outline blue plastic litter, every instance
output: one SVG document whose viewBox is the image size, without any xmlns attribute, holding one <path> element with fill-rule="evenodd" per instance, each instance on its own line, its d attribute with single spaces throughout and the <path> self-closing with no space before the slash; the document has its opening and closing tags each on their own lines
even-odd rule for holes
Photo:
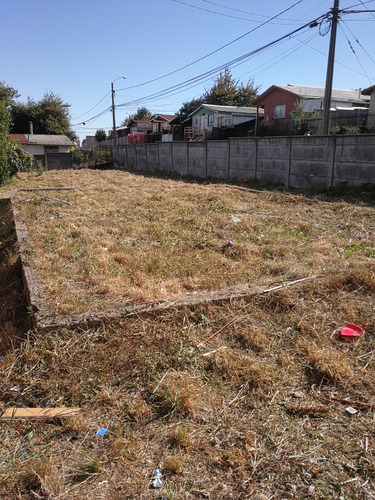
<svg viewBox="0 0 375 500">
<path fill-rule="evenodd" d="M 161 488 L 163 483 L 162 480 L 163 475 L 162 474 L 160 470 L 161 469 L 156 469 L 153 477 L 152 486 L 154 488 Z"/>
<path fill-rule="evenodd" d="M 106 433 L 108 429 L 109 428 L 99 428 L 99 430 L 97 432 L 97 436 L 104 436 Z"/>
</svg>

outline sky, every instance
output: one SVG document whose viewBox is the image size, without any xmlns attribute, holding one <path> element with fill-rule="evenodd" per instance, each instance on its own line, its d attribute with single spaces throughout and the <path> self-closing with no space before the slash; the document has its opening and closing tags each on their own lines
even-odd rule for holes
<svg viewBox="0 0 375 500">
<path fill-rule="evenodd" d="M 112 127 L 111 82 L 115 90 L 116 126 L 143 105 L 156 114 L 176 114 L 184 102 L 200 96 L 213 85 L 214 80 L 227 65 L 235 79 L 245 83 L 252 80 L 261 93 L 271 86 L 292 84 L 324 87 L 331 26 L 324 15 L 329 14 L 335 0 L 136 0 L 0 0 L 1 33 L 0 80 L 17 89 L 21 95 L 19 101 L 25 103 L 28 97 L 40 101 L 46 92 L 57 94 L 69 105 L 72 128 L 81 140 L 102 128 L 108 132 Z M 375 11 L 375 0 L 339 0 L 339 10 L 364 11 L 357 13 L 341 13 L 337 34 L 333 88 L 360 89 L 375 84 Z M 312 27 L 307 26 L 316 19 L 319 25 Z"/>
</svg>

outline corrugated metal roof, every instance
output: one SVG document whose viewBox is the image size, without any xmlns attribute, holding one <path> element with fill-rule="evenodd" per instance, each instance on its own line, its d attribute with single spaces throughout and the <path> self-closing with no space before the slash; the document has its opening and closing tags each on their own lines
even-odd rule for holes
<svg viewBox="0 0 375 500">
<path fill-rule="evenodd" d="M 320 87 L 304 86 L 288 84 L 289 85 L 275 85 L 275 87 L 280 88 L 293 93 L 299 96 L 306 98 L 324 99 L 325 88 Z M 336 89 L 332 89 L 332 95 L 331 100 L 334 101 L 344 102 L 359 103 L 365 103 L 369 102 L 369 96 L 360 95 L 359 91 L 355 90 Z"/>
<path fill-rule="evenodd" d="M 230 106 L 218 105 L 206 104 L 202 104 L 202 105 L 189 115 L 190 116 L 194 115 L 199 109 L 203 108 L 217 112 L 223 112 L 239 114 L 247 115 L 252 114 L 256 114 L 258 108 L 254 107 L 242 107 Z"/>
<path fill-rule="evenodd" d="M 25 134 L 26 138 L 27 138 L 29 143 L 32 143 L 40 145 L 53 146 L 73 146 L 74 144 L 67 136 L 63 135 L 54 135 L 32 134 Z"/>
</svg>

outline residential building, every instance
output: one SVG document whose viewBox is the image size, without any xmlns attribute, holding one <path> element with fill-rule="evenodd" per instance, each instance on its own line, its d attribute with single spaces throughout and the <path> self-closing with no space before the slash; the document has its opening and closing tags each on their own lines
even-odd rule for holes
<svg viewBox="0 0 375 500">
<path fill-rule="evenodd" d="M 263 111 L 259 110 L 255 107 L 244 107 L 228 106 L 208 104 L 203 104 L 188 116 L 192 119 L 192 127 L 199 134 L 205 134 L 207 138 L 212 135 L 214 128 L 219 128 L 228 127 L 232 128 L 245 122 L 255 120 L 257 116 L 257 112 L 262 115 Z"/>
<path fill-rule="evenodd" d="M 367 131 L 371 133 L 371 131 L 375 133 L 375 85 L 373 85 L 361 91 L 361 93 L 365 96 L 370 96 L 370 100 L 368 117 L 367 122 Z"/>
<path fill-rule="evenodd" d="M 42 155 L 46 153 L 70 153 L 73 146 L 74 148 L 74 144 L 66 135 L 54 135 L 32 134 L 8 134 L 12 139 L 22 144 L 24 151 L 35 156 Z"/>
<path fill-rule="evenodd" d="M 323 108 L 325 89 L 320 87 L 293 85 L 272 85 L 255 100 L 254 104 L 259 108 L 263 108 L 264 112 L 264 127 L 273 127 L 287 131 L 290 129 L 291 121 L 291 114 L 294 110 L 297 103 L 303 100 L 307 112 L 313 112 L 322 110 Z M 370 97 L 365 95 L 359 90 L 348 90 L 332 89 L 331 106 L 332 110 L 345 108 L 347 110 L 358 108 L 369 108 Z"/>
</svg>

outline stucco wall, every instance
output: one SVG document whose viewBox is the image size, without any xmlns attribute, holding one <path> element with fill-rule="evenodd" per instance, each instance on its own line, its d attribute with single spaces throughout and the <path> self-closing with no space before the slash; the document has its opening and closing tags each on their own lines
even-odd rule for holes
<svg viewBox="0 0 375 500">
<path fill-rule="evenodd" d="M 351 185 L 359 185 L 365 183 L 375 183 L 375 135 L 354 135 L 352 136 L 304 136 L 249 138 L 232 138 L 227 141 L 179 142 L 124 146 L 119 147 L 113 153 L 121 168 L 132 171 L 157 171 L 172 172 L 202 178 L 208 177 L 242 179 L 256 179 L 278 183 L 288 186 L 306 188 L 318 185 L 332 186 L 346 181 Z"/>
</svg>

